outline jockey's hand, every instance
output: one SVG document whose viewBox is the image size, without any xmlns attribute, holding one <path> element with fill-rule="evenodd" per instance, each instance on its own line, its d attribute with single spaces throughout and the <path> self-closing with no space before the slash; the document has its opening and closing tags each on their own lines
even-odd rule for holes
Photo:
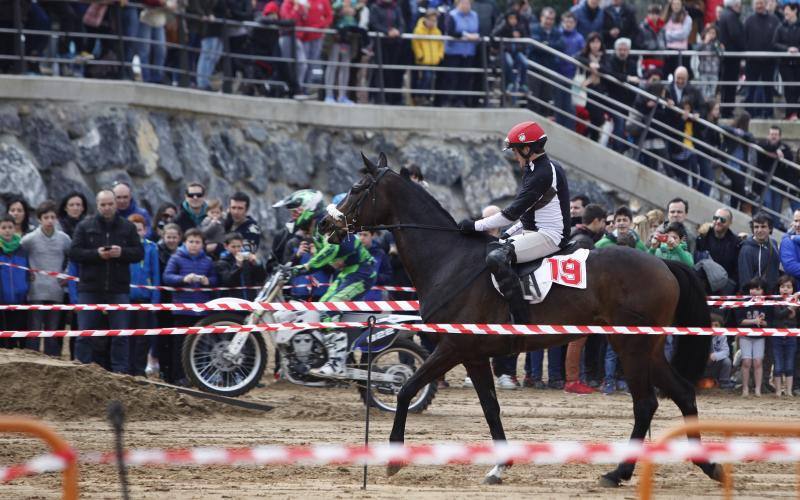
<svg viewBox="0 0 800 500">
<path fill-rule="evenodd" d="M 465 219 L 458 223 L 458 227 L 459 231 L 463 234 L 471 234 L 476 232 L 475 225 L 475 221 L 469 219 Z"/>
<path fill-rule="evenodd" d="M 500 234 L 498 238 L 500 240 L 507 240 L 512 237 L 508 233 L 504 232 Z"/>
</svg>

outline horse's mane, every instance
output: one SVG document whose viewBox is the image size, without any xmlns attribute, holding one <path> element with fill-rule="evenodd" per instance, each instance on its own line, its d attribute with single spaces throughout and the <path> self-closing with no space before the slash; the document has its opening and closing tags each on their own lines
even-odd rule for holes
<svg viewBox="0 0 800 500">
<path fill-rule="evenodd" d="M 456 221 L 453 217 L 430 192 L 421 185 L 401 173 L 399 176 L 408 185 L 419 194 L 419 200 L 426 202 L 431 209 L 440 213 L 453 225 L 456 225 Z"/>
</svg>

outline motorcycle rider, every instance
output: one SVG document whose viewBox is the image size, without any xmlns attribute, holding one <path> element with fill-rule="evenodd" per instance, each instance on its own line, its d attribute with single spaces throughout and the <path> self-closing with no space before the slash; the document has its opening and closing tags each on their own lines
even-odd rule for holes
<svg viewBox="0 0 800 500">
<path fill-rule="evenodd" d="M 361 299 L 375 284 L 376 276 L 373 257 L 355 235 L 349 235 L 338 244 L 329 243 L 326 236 L 317 232 L 317 224 L 325 215 L 322 210 L 304 210 L 296 217 L 295 224 L 308 223 L 308 234 L 312 236 L 313 248 L 313 256 L 305 263 L 293 268 L 294 274 L 306 274 L 329 266 L 335 269 L 336 273 L 326 293 L 319 300 L 323 302 L 350 301 Z M 310 375 L 328 378 L 344 378 L 348 343 L 347 332 L 334 330 L 324 334 L 324 343 L 328 353 L 328 360 L 323 366 L 309 370 Z M 340 315 L 335 313 L 327 315 L 327 320 L 334 320 Z"/>
<path fill-rule="evenodd" d="M 486 264 L 497 279 L 500 290 L 509 303 L 512 320 L 517 324 L 528 324 L 528 308 L 519 280 L 511 266 L 516 263 L 530 262 L 555 253 L 568 242 L 570 231 L 570 199 L 567 178 L 561 165 L 547 156 L 544 149 L 547 139 L 545 132 L 536 122 L 521 122 L 511 128 L 505 140 L 506 149 L 511 149 L 523 173 L 520 190 L 509 206 L 497 214 L 475 221 L 467 219 L 459 222 L 459 229 L 466 234 L 514 225 L 501 235 L 499 240 L 488 243 Z"/>
</svg>

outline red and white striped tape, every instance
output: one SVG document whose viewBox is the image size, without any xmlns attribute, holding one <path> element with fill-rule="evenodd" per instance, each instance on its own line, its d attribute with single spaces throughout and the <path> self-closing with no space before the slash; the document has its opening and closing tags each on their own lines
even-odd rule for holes
<svg viewBox="0 0 800 500">
<path fill-rule="evenodd" d="M 612 326 L 536 325 L 487 324 L 436 324 L 384 323 L 379 327 L 413 332 L 446 333 L 473 335 L 575 335 L 598 334 L 624 335 L 723 336 L 754 337 L 800 337 L 800 328 L 779 329 L 773 328 L 721 328 L 675 327 Z M 285 330 L 364 328 L 369 325 L 365 322 L 354 322 L 301 322 L 265 323 L 254 325 L 239 325 L 109 330 L 65 330 L 43 331 L 0 331 L 0 338 L 92 337 L 218 334 L 244 332 L 252 333 Z"/>
<path fill-rule="evenodd" d="M 414 312 L 419 310 L 419 301 L 362 301 L 340 302 L 277 302 L 273 303 L 261 302 L 249 302 L 241 300 L 235 300 L 227 301 L 219 300 L 214 302 L 193 304 L 175 303 L 152 304 L 148 303 L 126 304 L 0 304 L 0 310 L 21 311 L 184 311 L 199 312 L 222 311 L 310 311 L 333 312 Z"/>
<path fill-rule="evenodd" d="M 793 297 L 788 299 L 782 300 L 767 299 L 763 300 L 748 300 L 744 301 L 722 300 L 708 300 L 707 302 L 709 306 L 724 309 L 744 308 L 753 307 L 789 306 L 795 307 L 800 306 L 800 303 Z"/>
<path fill-rule="evenodd" d="M 515 442 L 478 444 L 444 443 L 421 445 L 380 444 L 367 447 L 346 445 L 264 446 L 241 448 L 143 449 L 126 451 L 125 462 L 128 466 L 180 465 L 248 466 L 269 465 L 301 465 L 308 466 L 361 464 L 374 465 L 398 464 L 417 465 L 437 465 L 460 464 L 489 465 L 508 463 L 545 465 L 575 463 L 592 464 L 612 464 L 642 460 L 663 464 L 691 461 L 705 461 L 722 463 L 743 462 L 795 462 L 800 460 L 800 439 L 765 441 L 739 438 L 720 442 L 675 440 L 660 444 L 641 442 L 588 443 L 573 441 L 558 441 L 542 443 Z M 67 458 L 57 455 L 44 455 L 22 465 L 0 469 L 0 482 L 7 482 L 26 475 L 63 470 L 67 464 Z M 116 464 L 116 453 L 89 453 L 80 457 L 81 464 Z"/>
<path fill-rule="evenodd" d="M 760 296 L 742 295 L 712 295 L 707 297 L 710 300 L 721 300 L 725 301 L 738 300 L 768 299 L 782 299 L 786 297 L 780 295 L 764 295 Z"/>
<path fill-rule="evenodd" d="M 145 285 L 131 284 L 130 287 L 144 289 L 164 291 L 210 291 L 249 290 L 256 290 L 261 288 L 261 285 L 247 286 L 221 287 L 175 287 L 160 285 Z M 7 262 L 0 262 L 0 266 L 5 266 L 25 270 L 32 273 L 44 275 L 62 280 L 80 282 L 78 277 L 63 273 L 42 270 Z M 372 290 L 387 291 L 414 292 L 417 290 L 413 287 L 385 286 L 374 286 Z M 299 288 L 311 288 L 330 285 L 330 283 L 315 283 L 312 285 L 286 285 L 284 289 Z"/>
<path fill-rule="evenodd" d="M 38 456 L 22 464 L 5 467 L 0 467 L 0 483 L 5 483 L 23 477 L 41 474 L 51 472 L 56 472 L 64 470 L 71 460 L 72 462 L 76 457 L 75 453 L 71 451 L 67 453 L 53 453 Z"/>
</svg>

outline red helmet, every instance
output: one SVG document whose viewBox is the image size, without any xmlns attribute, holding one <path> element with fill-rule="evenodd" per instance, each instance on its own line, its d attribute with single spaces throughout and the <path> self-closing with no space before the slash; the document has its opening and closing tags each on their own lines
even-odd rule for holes
<svg viewBox="0 0 800 500">
<path fill-rule="evenodd" d="M 535 122 L 531 121 L 526 121 L 518 124 L 511 128 L 506 137 L 504 150 L 524 145 L 531 145 L 535 153 L 543 152 L 547 137 L 543 129 Z"/>
</svg>

